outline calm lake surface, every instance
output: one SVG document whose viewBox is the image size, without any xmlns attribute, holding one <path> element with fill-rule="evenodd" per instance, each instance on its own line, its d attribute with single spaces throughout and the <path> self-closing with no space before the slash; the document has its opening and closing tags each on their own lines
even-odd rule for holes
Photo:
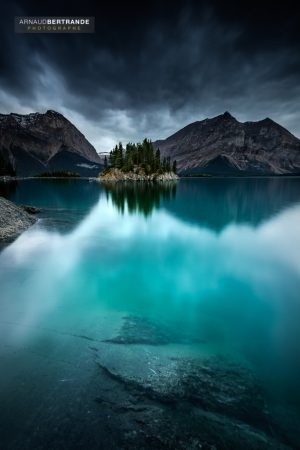
<svg viewBox="0 0 300 450">
<path fill-rule="evenodd" d="M 231 449 L 300 448 L 300 178 L 182 179 L 176 184 L 103 186 L 87 180 L 26 180 L 0 186 L 0 194 L 19 204 L 33 205 L 42 208 L 37 223 L 12 243 L 2 246 L 0 252 L 0 443 L 1 449 L 166 449 Z"/>
</svg>

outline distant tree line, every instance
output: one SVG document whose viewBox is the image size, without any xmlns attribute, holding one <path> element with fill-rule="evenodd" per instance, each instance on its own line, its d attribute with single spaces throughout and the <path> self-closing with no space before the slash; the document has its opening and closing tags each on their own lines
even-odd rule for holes
<svg viewBox="0 0 300 450">
<path fill-rule="evenodd" d="M 104 163 L 105 169 L 112 168 L 117 168 L 125 172 L 133 171 L 135 167 L 142 168 L 146 174 L 156 173 L 160 174 L 173 171 L 175 174 L 177 170 L 176 161 L 171 162 L 171 157 L 164 157 L 161 161 L 160 151 L 159 149 L 155 150 L 150 140 L 144 139 L 142 143 L 128 143 L 125 148 L 123 146 L 121 142 L 111 151 L 108 159 L 105 155 Z"/>
<path fill-rule="evenodd" d="M 66 171 L 55 171 L 51 172 L 45 172 L 35 175 L 35 177 L 56 178 L 76 178 L 80 177 L 80 174 L 76 172 Z"/>
</svg>

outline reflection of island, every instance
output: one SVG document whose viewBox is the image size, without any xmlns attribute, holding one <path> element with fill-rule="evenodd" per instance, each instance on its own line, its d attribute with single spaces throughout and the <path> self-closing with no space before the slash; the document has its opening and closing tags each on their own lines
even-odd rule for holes
<svg viewBox="0 0 300 450">
<path fill-rule="evenodd" d="M 137 212 L 142 213 L 145 217 L 149 216 L 154 209 L 160 207 L 162 202 L 168 202 L 171 198 L 175 198 L 176 194 L 176 182 L 152 183 L 139 184 L 139 183 L 124 182 L 120 184 L 118 183 L 113 184 L 108 182 L 105 186 L 107 198 L 111 198 L 113 203 L 122 214 L 124 213 L 126 208 L 130 214 Z"/>
<path fill-rule="evenodd" d="M 300 178 L 289 178 L 220 178 L 198 179 L 182 179 L 177 190 L 176 201 L 168 203 L 165 207 L 171 213 L 185 221 L 198 224 L 216 231 L 220 231 L 229 224 L 247 224 L 256 226 L 294 203 L 300 202 Z"/>
</svg>

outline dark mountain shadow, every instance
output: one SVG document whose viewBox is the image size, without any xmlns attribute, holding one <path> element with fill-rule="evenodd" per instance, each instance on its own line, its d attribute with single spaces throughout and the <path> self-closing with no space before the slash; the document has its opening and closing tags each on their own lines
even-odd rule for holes
<svg viewBox="0 0 300 450">
<path fill-rule="evenodd" d="M 115 205 L 119 212 L 124 213 L 127 208 L 129 214 L 140 213 L 146 217 L 150 216 L 153 210 L 159 208 L 164 203 L 168 203 L 168 201 L 175 198 L 176 194 L 176 182 L 150 183 L 141 183 L 124 182 L 120 183 L 108 183 L 104 184 L 107 198 L 112 200 L 113 204 Z"/>
<path fill-rule="evenodd" d="M 89 182 L 86 180 L 62 178 L 63 179 L 34 179 L 20 180 L 17 182 L 16 189 L 7 196 L 8 199 L 18 204 L 26 204 L 43 208 L 68 209 L 89 209 L 99 200 L 99 196 L 102 190 L 100 184 L 95 182 Z"/>
<path fill-rule="evenodd" d="M 49 162 L 46 170 L 52 171 L 63 170 L 69 171 L 71 170 L 78 173 L 82 176 L 87 177 L 97 177 L 99 173 L 103 168 L 103 165 L 88 161 L 87 159 L 68 150 L 63 150 L 55 155 Z"/>
<path fill-rule="evenodd" d="M 13 180 L 8 180 L 10 181 L 0 181 L 0 197 L 3 197 L 9 199 L 16 193 L 17 187 L 17 181 Z"/>
<path fill-rule="evenodd" d="M 29 205 L 41 208 L 41 212 L 36 216 L 43 220 L 44 224 L 49 230 L 53 230 L 65 233 L 72 231 L 84 218 L 89 211 L 93 208 L 98 201 L 103 190 L 100 184 L 96 182 L 88 182 L 87 180 L 73 179 L 29 179 L 25 180 L 19 180 L 16 184 L 8 183 L 0 183 L 0 195 L 18 204 Z"/>
<path fill-rule="evenodd" d="M 300 201 L 300 178 L 208 178 L 206 179 L 182 179 L 178 185 L 176 200 L 165 205 L 167 210 L 182 220 L 201 225 L 219 232 L 230 224 L 246 224 L 257 226 L 285 208 Z"/>
</svg>

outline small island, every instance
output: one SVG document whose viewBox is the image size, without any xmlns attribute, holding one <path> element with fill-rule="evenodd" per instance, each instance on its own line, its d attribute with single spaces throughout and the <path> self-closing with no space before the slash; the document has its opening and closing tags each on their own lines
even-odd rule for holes
<svg viewBox="0 0 300 450">
<path fill-rule="evenodd" d="M 179 178 L 176 172 L 176 161 L 171 162 L 171 157 L 166 157 L 161 160 L 160 149 L 154 150 L 151 140 L 144 139 L 142 143 L 128 143 L 124 149 L 121 142 L 109 153 L 109 160 L 105 156 L 104 163 L 104 170 L 98 175 L 98 180 L 103 182 L 130 181 L 147 181 L 151 182 L 160 181 L 171 181 Z"/>
</svg>

